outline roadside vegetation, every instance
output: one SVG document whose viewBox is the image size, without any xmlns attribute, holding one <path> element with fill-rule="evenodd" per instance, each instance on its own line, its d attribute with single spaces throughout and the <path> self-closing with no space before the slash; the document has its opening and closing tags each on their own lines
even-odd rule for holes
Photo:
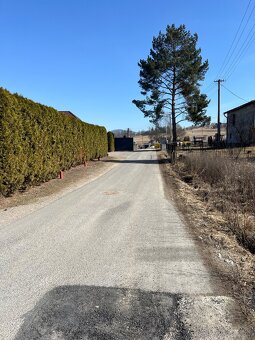
<svg viewBox="0 0 255 340">
<path fill-rule="evenodd" d="M 0 87 L 0 194 L 7 196 L 18 190 L 23 190 L 32 185 L 36 185 L 57 177 L 60 171 L 69 169 L 74 166 L 83 164 L 88 160 L 104 156 L 107 154 L 108 147 L 106 130 L 104 127 L 85 123 L 78 119 L 64 115 L 53 108 L 36 103 L 17 94 L 13 94 Z"/>
<path fill-rule="evenodd" d="M 214 152 L 196 152 L 181 157 L 181 161 L 175 167 L 182 176 L 184 180 L 192 182 L 198 193 L 205 203 L 209 202 L 226 217 L 227 224 L 236 237 L 239 243 L 254 254 L 255 252 L 255 163 L 244 159 L 228 157 Z"/>
<path fill-rule="evenodd" d="M 254 323 L 255 317 L 255 238 L 255 161 L 246 150 L 230 149 L 232 150 L 180 151 L 174 164 L 163 162 L 161 167 L 166 185 L 171 190 L 170 198 L 175 197 L 175 202 L 184 215 L 202 251 L 204 257 L 213 272 L 220 276 L 227 287 L 227 290 L 232 292 L 233 296 L 239 300 L 241 308 Z M 163 152 L 161 157 L 168 157 Z"/>
<path fill-rule="evenodd" d="M 115 150 L 114 134 L 110 131 L 108 132 L 107 132 L 108 148 L 108 152 L 114 152 Z"/>
</svg>

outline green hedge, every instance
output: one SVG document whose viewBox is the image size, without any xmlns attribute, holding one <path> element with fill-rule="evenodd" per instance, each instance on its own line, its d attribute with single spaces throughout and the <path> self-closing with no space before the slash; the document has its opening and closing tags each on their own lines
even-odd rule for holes
<svg viewBox="0 0 255 340">
<path fill-rule="evenodd" d="M 113 133 L 109 131 L 107 134 L 108 142 L 108 152 L 112 152 L 116 150 L 115 149 L 114 134 Z"/>
<path fill-rule="evenodd" d="M 23 189 L 30 185 L 43 182 L 56 177 L 60 170 L 65 170 L 82 163 L 90 159 L 105 156 L 108 148 L 107 133 L 104 127 L 88 124 L 74 118 L 68 116 L 52 108 L 36 103 L 17 94 L 13 94 L 0 87 L 0 192 L 4 195 L 8 195 L 19 189 Z"/>
</svg>

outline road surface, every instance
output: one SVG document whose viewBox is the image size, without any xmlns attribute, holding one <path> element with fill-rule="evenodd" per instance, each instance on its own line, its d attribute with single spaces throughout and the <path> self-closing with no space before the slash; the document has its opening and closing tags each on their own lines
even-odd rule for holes
<svg viewBox="0 0 255 340">
<path fill-rule="evenodd" d="M 34 339 L 219 339 L 248 339 L 244 332 L 239 311 L 234 301 L 223 292 L 218 277 L 210 274 L 203 262 L 196 245 L 173 204 L 165 198 L 162 179 L 155 151 L 132 152 L 125 160 L 112 160 L 118 164 L 106 174 L 40 209 L 10 224 L 2 226 L 0 230 L 0 340 L 13 339 L 23 340 Z"/>
</svg>

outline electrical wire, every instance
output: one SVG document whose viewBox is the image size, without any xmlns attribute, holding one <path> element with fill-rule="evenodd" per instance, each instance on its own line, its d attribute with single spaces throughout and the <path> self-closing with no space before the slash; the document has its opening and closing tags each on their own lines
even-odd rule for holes
<svg viewBox="0 0 255 340">
<path fill-rule="evenodd" d="M 246 100 L 236 94 L 232 91 L 222 84 L 220 85 L 233 95 L 238 98 L 247 103 L 250 102 Z"/>
<path fill-rule="evenodd" d="M 213 87 L 209 90 L 207 91 L 207 95 L 216 91 L 217 89 L 215 86 Z"/>
<path fill-rule="evenodd" d="M 234 72 L 244 56 L 247 51 L 253 42 L 254 40 L 255 34 L 255 30 L 252 32 L 252 30 L 249 33 L 249 35 L 252 34 L 249 40 L 246 39 L 239 51 L 235 59 L 231 64 L 231 65 L 227 71 L 226 70 L 225 77 L 227 79 L 231 78 L 230 77 Z M 252 28 L 255 28 L 255 23 Z M 248 36 L 247 37 L 248 39 Z"/>
<path fill-rule="evenodd" d="M 234 50 L 233 49 L 232 54 L 231 51 L 232 49 L 241 29 L 242 25 L 247 13 L 250 6 L 252 0 L 249 0 L 249 2 L 247 6 L 244 14 L 242 18 L 238 28 L 233 39 L 229 49 L 225 57 L 222 65 L 218 73 L 217 79 L 218 77 L 219 79 L 221 74 L 222 74 L 233 54 Z M 242 34 L 241 34 L 239 38 L 237 43 L 238 43 L 240 39 Z M 231 55 L 230 58 L 228 58 L 229 56 L 231 52 Z M 246 28 L 247 24 L 247 22 L 245 26 Z M 237 45 L 236 43 L 235 47 Z M 243 33 L 244 29 L 242 32 Z"/>
<path fill-rule="evenodd" d="M 214 84 L 212 81 L 210 84 L 206 86 L 206 87 L 203 91 L 203 92 L 207 92 L 211 90 L 214 86 Z"/>
<path fill-rule="evenodd" d="M 246 28 L 255 9 L 255 4 L 252 9 L 244 27 L 239 37 L 231 54 L 228 62 L 230 63 L 232 56 L 233 58 L 233 59 L 230 66 L 228 68 L 227 73 L 230 68 L 231 68 L 237 57 L 242 49 L 243 46 L 246 42 L 253 29 L 254 26 L 252 26 L 242 45 L 239 49 L 237 53 L 237 55 L 234 55 L 235 52 L 241 39 Z M 226 65 L 225 69 L 227 67 Z M 223 76 L 224 78 L 224 75 Z"/>
</svg>

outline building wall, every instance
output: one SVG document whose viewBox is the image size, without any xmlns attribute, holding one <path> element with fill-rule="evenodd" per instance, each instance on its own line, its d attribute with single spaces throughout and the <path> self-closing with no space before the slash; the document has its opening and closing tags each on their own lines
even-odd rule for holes
<svg viewBox="0 0 255 340">
<path fill-rule="evenodd" d="M 250 105 L 228 113 L 227 116 L 227 145 L 247 145 L 255 143 L 255 103 Z"/>
</svg>

